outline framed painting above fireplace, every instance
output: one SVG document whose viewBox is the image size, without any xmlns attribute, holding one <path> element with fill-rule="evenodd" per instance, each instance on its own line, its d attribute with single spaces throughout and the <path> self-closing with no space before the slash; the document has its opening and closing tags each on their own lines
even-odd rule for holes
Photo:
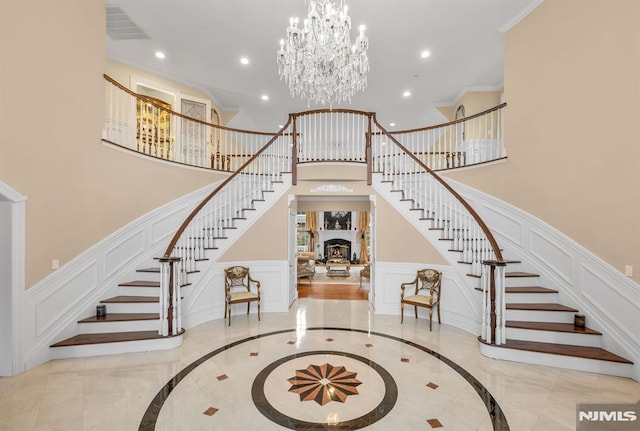
<svg viewBox="0 0 640 431">
<path fill-rule="evenodd" d="M 351 230 L 352 227 L 351 212 L 343 211 L 335 211 L 331 212 L 324 212 L 324 230 Z"/>
</svg>

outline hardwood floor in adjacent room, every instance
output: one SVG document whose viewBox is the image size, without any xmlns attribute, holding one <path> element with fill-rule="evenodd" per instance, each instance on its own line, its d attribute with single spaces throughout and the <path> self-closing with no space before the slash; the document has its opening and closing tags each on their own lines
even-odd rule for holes
<svg viewBox="0 0 640 431">
<path fill-rule="evenodd" d="M 359 284 L 347 283 L 342 284 L 336 283 L 330 283 L 312 282 L 311 285 L 308 281 L 304 280 L 297 284 L 298 298 L 327 299 L 361 300 L 368 300 L 368 289 L 365 288 L 369 285 L 363 284 L 363 288 L 360 288 Z"/>
</svg>

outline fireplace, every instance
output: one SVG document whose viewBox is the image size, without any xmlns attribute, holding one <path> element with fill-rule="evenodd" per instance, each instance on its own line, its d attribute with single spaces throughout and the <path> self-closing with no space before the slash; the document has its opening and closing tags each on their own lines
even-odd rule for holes
<svg viewBox="0 0 640 431">
<path fill-rule="evenodd" d="M 344 259 L 351 260 L 351 241 L 335 238 L 337 239 L 330 239 L 324 241 L 324 255 L 326 259 Z"/>
</svg>

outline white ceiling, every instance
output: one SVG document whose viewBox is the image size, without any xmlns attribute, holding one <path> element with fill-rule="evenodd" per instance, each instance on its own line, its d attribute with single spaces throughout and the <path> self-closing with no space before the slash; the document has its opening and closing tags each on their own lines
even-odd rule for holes
<svg viewBox="0 0 640 431">
<path fill-rule="evenodd" d="M 108 0 L 108 6 L 119 6 L 150 38 L 135 40 L 113 40 L 107 36 L 107 52 L 109 58 L 198 88 L 206 92 L 225 109 L 236 109 L 240 111 L 232 123 L 234 127 L 274 132 L 286 121 L 288 113 L 328 107 L 291 98 L 287 85 L 279 80 L 276 53 L 291 16 L 306 17 L 308 6 L 303 0 Z M 434 107 L 453 103 L 463 90 L 501 89 L 503 81 L 503 29 L 532 8 L 540 0 L 347 0 L 354 38 L 360 24 L 366 24 L 369 47 L 370 70 L 367 89 L 353 98 L 352 103 L 332 106 L 376 112 L 381 124 L 397 123 L 390 130 L 398 130 L 438 123 L 445 120 Z M 160 61 L 153 55 L 158 49 L 166 53 L 166 59 Z M 420 52 L 426 49 L 432 53 L 428 59 L 420 59 Z M 248 67 L 239 63 L 242 55 L 251 59 Z M 406 89 L 413 94 L 408 99 L 401 96 Z M 265 102 L 259 97 L 268 93 L 270 100 Z"/>
</svg>

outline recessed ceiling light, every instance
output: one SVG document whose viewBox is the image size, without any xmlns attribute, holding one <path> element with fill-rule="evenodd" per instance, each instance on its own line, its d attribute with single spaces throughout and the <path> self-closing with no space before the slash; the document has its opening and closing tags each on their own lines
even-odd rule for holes
<svg viewBox="0 0 640 431">
<path fill-rule="evenodd" d="M 280 125 L 282 124 L 278 125 L 278 128 L 283 128 L 284 126 L 285 125 Z"/>
<path fill-rule="evenodd" d="M 397 124 L 395 122 L 391 122 L 389 125 L 392 127 L 393 127 Z"/>
<path fill-rule="evenodd" d="M 156 51 L 155 54 L 155 56 L 159 59 L 165 59 L 166 57 L 164 53 L 160 51 Z"/>
<path fill-rule="evenodd" d="M 382 142 L 381 145 L 384 146 L 386 145 L 386 142 Z"/>
<path fill-rule="evenodd" d="M 265 94 L 261 96 L 261 99 L 265 101 L 268 101 L 269 100 L 269 96 Z"/>
<path fill-rule="evenodd" d="M 427 50 L 425 50 L 421 52 L 420 57 L 422 58 L 426 58 L 430 56 L 430 52 Z"/>
<path fill-rule="evenodd" d="M 250 64 L 249 63 L 249 59 L 246 57 L 241 57 L 240 60 L 241 64 L 246 65 Z"/>
<path fill-rule="evenodd" d="M 409 91 L 404 91 L 403 94 L 404 97 L 408 97 L 411 96 L 411 92 Z"/>
</svg>

